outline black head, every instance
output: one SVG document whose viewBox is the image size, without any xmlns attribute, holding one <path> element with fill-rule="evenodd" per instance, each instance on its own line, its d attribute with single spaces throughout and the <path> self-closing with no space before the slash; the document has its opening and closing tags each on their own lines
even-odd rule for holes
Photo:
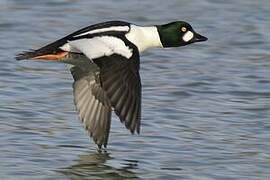
<svg viewBox="0 0 270 180">
<path fill-rule="evenodd" d="M 191 25 L 183 21 L 175 21 L 177 22 L 172 22 L 168 24 L 162 25 L 157 26 L 157 27 L 162 45 L 164 46 L 162 47 L 173 47 L 184 46 L 193 43 L 198 42 L 205 41 L 208 39 L 207 38 L 195 32 L 191 26 Z"/>
</svg>

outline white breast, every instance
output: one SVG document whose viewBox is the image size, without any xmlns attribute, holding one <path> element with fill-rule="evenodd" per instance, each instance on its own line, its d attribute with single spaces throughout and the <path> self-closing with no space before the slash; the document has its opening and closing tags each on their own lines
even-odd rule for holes
<svg viewBox="0 0 270 180">
<path fill-rule="evenodd" d="M 147 49 L 153 47 L 162 47 L 162 46 L 157 29 L 155 26 L 147 27 L 142 27 L 134 25 L 131 25 L 131 27 L 129 33 L 125 34 L 127 39 L 138 47 L 139 52 L 142 52 Z"/>
</svg>

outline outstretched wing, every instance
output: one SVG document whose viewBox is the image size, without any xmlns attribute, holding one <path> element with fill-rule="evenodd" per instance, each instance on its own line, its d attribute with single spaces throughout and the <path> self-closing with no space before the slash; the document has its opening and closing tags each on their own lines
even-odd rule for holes
<svg viewBox="0 0 270 180">
<path fill-rule="evenodd" d="M 103 119 L 98 119 L 92 120 L 88 113 L 92 114 L 99 110 L 98 102 L 107 106 L 111 106 L 114 110 L 116 114 L 129 130 L 133 133 L 136 131 L 140 133 L 141 107 L 141 84 L 139 72 L 139 54 L 137 48 L 130 43 L 120 38 L 108 36 L 103 37 L 99 37 L 88 39 L 88 38 L 71 41 L 65 46 L 68 50 L 82 53 L 98 66 L 98 69 L 92 77 L 92 81 L 89 80 L 89 75 L 83 77 L 76 83 L 75 81 L 75 103 L 77 99 L 82 101 L 76 105 L 80 113 L 81 118 L 86 118 L 85 121 L 89 123 L 90 127 L 95 127 L 95 125 L 90 123 L 95 122 L 98 124 L 104 124 Z M 89 92 L 83 96 L 76 97 L 76 90 L 80 95 L 87 83 L 91 88 L 91 92 Z M 93 95 L 98 101 L 93 105 L 90 100 Z M 78 82 L 80 87 L 76 87 Z M 95 131 L 90 129 L 90 133 Z M 101 133 L 101 130 L 97 131 Z"/>
<path fill-rule="evenodd" d="M 138 58 L 132 58 L 128 60 L 118 55 L 113 55 L 113 56 L 101 58 L 94 61 L 100 66 L 100 77 L 103 89 L 105 90 L 115 112 L 119 117 L 120 119 L 133 134 L 136 129 L 138 134 L 140 130 L 141 110 L 141 85 L 140 78 L 138 70 Z"/>
<path fill-rule="evenodd" d="M 134 45 L 123 39 L 109 36 L 104 36 L 106 37 L 102 37 L 91 39 L 82 39 L 71 42 L 70 41 L 68 45 L 70 49 L 75 49 L 81 53 L 85 55 L 99 67 L 99 76 L 100 84 L 101 88 L 105 91 L 107 97 L 116 114 L 129 130 L 133 133 L 136 130 L 138 134 L 140 130 L 141 108 L 141 84 L 139 72 L 139 54 L 137 49 Z M 96 46 L 94 49 L 94 44 Z"/>
<path fill-rule="evenodd" d="M 98 67 L 86 70 L 81 68 L 77 66 L 75 66 L 70 69 L 74 79 L 73 88 L 74 98 L 74 102 L 79 113 L 79 116 L 90 135 L 94 140 L 96 144 L 100 147 L 103 145 L 106 147 L 108 140 L 110 128 L 111 118 L 111 103 L 107 97 L 105 92 L 102 88 L 99 79 L 99 75 L 97 71 Z"/>
</svg>

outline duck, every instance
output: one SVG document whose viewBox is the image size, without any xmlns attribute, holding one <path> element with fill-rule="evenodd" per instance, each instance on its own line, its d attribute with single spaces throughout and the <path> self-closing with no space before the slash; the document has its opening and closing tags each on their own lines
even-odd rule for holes
<svg viewBox="0 0 270 180">
<path fill-rule="evenodd" d="M 142 88 L 140 74 L 140 54 L 151 48 L 168 48 L 184 46 L 194 43 L 205 41 L 208 39 L 193 30 L 191 25 L 184 21 L 176 21 L 160 25 L 141 26 L 123 21 L 109 21 L 88 26 L 66 36 L 36 50 L 30 50 L 17 54 L 16 60 L 43 60 L 53 62 L 62 62 L 70 65 L 70 71 L 74 79 L 73 88 L 74 101 L 79 117 L 88 133 L 93 139 L 98 148 L 107 148 L 111 124 L 111 117 L 113 112 L 118 116 L 120 120 L 131 133 L 140 133 L 141 121 L 141 108 Z"/>
</svg>

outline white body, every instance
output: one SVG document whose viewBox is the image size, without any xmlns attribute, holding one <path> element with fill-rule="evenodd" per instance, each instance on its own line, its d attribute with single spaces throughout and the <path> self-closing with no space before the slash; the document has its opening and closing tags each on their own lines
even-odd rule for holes
<svg viewBox="0 0 270 180">
<path fill-rule="evenodd" d="M 124 41 L 119 38 L 112 36 L 99 36 L 91 38 L 86 38 L 70 41 L 59 48 L 65 51 L 72 52 L 79 52 L 85 54 L 90 60 L 98 58 L 104 56 L 109 56 L 113 54 L 117 54 L 122 56 L 128 59 L 132 56 L 133 52 L 132 49 L 125 44 Z M 140 53 L 144 51 L 149 48 L 156 47 L 162 47 L 162 46 L 157 29 L 155 26 L 148 27 L 144 27 L 133 25 L 132 24 L 129 31 L 126 35 L 127 40 L 136 45 Z M 113 31 L 128 31 L 128 26 L 113 26 L 111 27 L 98 29 L 86 32 L 74 37 L 79 37 L 84 35 L 102 32 Z"/>
</svg>

